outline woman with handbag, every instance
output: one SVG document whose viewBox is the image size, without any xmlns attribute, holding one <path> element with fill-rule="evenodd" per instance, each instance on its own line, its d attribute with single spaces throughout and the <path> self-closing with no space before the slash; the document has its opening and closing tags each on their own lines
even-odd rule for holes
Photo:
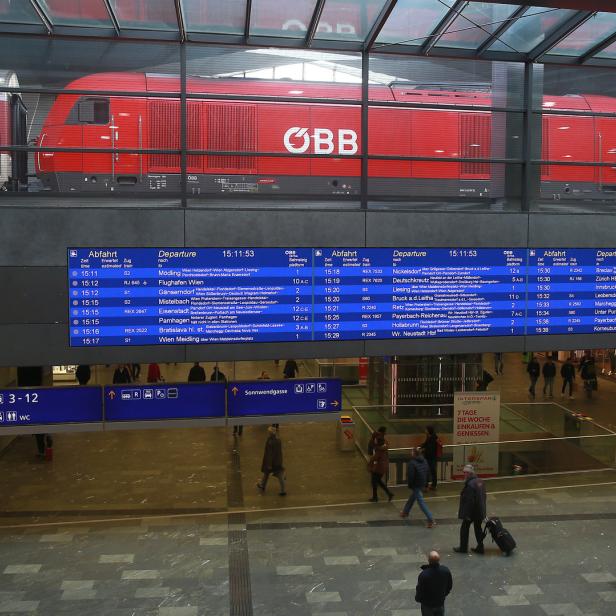
<svg viewBox="0 0 616 616">
<path fill-rule="evenodd" d="M 373 496 L 368 500 L 371 502 L 378 502 L 377 489 L 380 486 L 383 491 L 388 495 L 388 500 L 391 501 L 394 495 L 383 481 L 383 477 L 387 472 L 389 463 L 388 450 L 388 444 L 385 438 L 386 427 L 381 427 L 372 435 L 369 449 L 371 448 L 373 452 L 368 464 L 368 470 L 371 475 L 371 481 Z"/>
</svg>

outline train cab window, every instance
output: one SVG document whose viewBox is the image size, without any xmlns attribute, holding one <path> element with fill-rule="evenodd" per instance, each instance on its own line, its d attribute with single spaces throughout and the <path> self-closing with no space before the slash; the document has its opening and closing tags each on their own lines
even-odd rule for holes
<svg viewBox="0 0 616 616">
<path fill-rule="evenodd" d="M 109 100 L 105 98 L 84 97 L 79 99 L 71 111 L 67 124 L 82 124 L 105 125 L 109 123 Z"/>
</svg>

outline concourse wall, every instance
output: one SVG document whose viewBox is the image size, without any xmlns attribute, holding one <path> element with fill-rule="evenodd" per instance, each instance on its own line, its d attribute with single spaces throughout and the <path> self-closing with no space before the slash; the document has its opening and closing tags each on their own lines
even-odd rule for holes
<svg viewBox="0 0 616 616">
<path fill-rule="evenodd" d="M 596 248 L 613 246 L 616 235 L 616 217 L 609 214 L 552 214 L 513 212 L 476 213 L 432 212 L 343 211 L 334 209 L 301 211 L 258 209 L 253 210 L 154 208 L 52 208 L 3 206 L 0 211 L 0 284 L 3 300 L 0 305 L 0 366 L 163 361 L 167 362 L 260 359 L 286 357 L 333 357 L 541 350 L 548 349 L 600 348 L 615 346 L 616 336 L 609 334 L 588 335 L 362 341 L 132 347 L 68 348 L 67 247 L 454 247 L 545 247 Z"/>
</svg>

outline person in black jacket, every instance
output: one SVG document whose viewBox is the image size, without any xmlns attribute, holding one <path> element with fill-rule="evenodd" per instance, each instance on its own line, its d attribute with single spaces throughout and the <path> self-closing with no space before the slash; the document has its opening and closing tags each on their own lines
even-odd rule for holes
<svg viewBox="0 0 616 616">
<path fill-rule="evenodd" d="M 75 374 L 77 380 L 80 385 L 87 385 L 91 377 L 91 369 L 89 365 L 81 364 L 83 365 L 78 365 Z"/>
<path fill-rule="evenodd" d="M 436 470 L 437 458 L 437 449 L 438 437 L 433 426 L 429 424 L 426 428 L 426 438 L 420 446 L 430 471 L 431 489 L 435 490 L 437 486 L 437 474 Z"/>
<path fill-rule="evenodd" d="M 257 482 L 257 486 L 263 493 L 265 490 L 270 473 L 277 477 L 280 485 L 280 490 L 279 495 L 285 497 L 286 493 L 282 448 L 281 442 L 276 433 L 276 429 L 272 427 L 268 427 L 268 436 L 265 447 L 261 470 L 263 474 L 261 480 Z"/>
<path fill-rule="evenodd" d="M 130 372 L 126 364 L 119 364 L 114 372 L 112 380 L 113 384 L 126 384 L 131 383 L 131 379 Z"/>
<path fill-rule="evenodd" d="M 573 399 L 572 393 L 573 389 L 573 383 L 575 379 L 575 368 L 572 362 L 570 357 L 565 360 L 565 362 L 561 368 L 560 373 L 563 379 L 563 383 L 561 393 L 561 397 L 564 396 L 565 391 L 567 384 L 569 387 L 569 398 Z"/>
<path fill-rule="evenodd" d="M 407 473 L 408 485 L 412 492 L 403 509 L 400 513 L 400 517 L 404 518 L 408 517 L 411 509 L 416 500 L 417 500 L 422 511 L 427 519 L 427 528 L 433 528 L 436 524 L 424 500 L 422 491 L 428 482 L 429 472 L 429 467 L 419 448 L 415 448 L 411 450 L 411 458 L 408 465 Z"/>
<path fill-rule="evenodd" d="M 529 375 L 530 381 L 530 385 L 528 390 L 530 395 L 534 400 L 535 397 L 535 390 L 536 384 L 541 372 L 540 363 L 532 355 L 528 362 L 527 371 Z"/>
<path fill-rule="evenodd" d="M 544 378 L 543 395 L 546 396 L 546 390 L 549 397 L 553 397 L 553 384 L 556 373 L 556 366 L 553 361 L 551 357 L 548 357 L 545 364 L 543 365 L 542 372 Z"/>
<path fill-rule="evenodd" d="M 422 616 L 444 616 L 444 603 L 446 598 L 452 590 L 452 576 L 450 571 L 447 567 L 440 565 L 440 555 L 435 551 L 431 551 L 428 556 L 428 564 L 421 566 L 422 571 L 419 575 L 416 590 L 415 601 L 421 604 L 421 612 Z"/>
<path fill-rule="evenodd" d="M 477 546 L 471 550 L 478 554 L 483 554 L 484 550 L 483 541 L 484 537 L 481 525 L 486 516 L 486 492 L 484 483 L 475 473 L 472 465 L 468 464 L 463 468 L 465 481 L 460 497 L 458 518 L 462 520 L 462 524 L 460 530 L 460 545 L 453 548 L 455 552 L 462 553 L 468 553 L 468 548 L 469 532 L 471 523 L 473 523 Z"/>
<path fill-rule="evenodd" d="M 188 382 L 206 382 L 206 373 L 203 367 L 198 362 L 194 362 L 194 364 L 191 368 L 188 375 Z"/>
<path fill-rule="evenodd" d="M 586 353 L 580 363 L 579 369 L 580 375 L 584 383 L 584 388 L 587 398 L 592 398 L 592 391 L 597 388 L 596 373 L 594 359 L 589 353 Z"/>
</svg>

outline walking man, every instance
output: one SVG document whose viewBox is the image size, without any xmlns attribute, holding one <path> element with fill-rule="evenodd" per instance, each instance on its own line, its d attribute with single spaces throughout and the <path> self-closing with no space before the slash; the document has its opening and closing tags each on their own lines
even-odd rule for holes
<svg viewBox="0 0 616 616">
<path fill-rule="evenodd" d="M 450 570 L 446 567 L 440 564 L 440 557 L 439 553 L 435 551 L 431 551 L 428 556 L 428 563 L 421 566 L 422 571 L 419 576 L 416 588 L 415 601 L 421 604 L 421 612 L 422 616 L 444 616 L 445 612 L 444 607 L 444 603 L 446 598 L 452 589 L 452 576 Z"/>
<path fill-rule="evenodd" d="M 478 554 L 483 554 L 484 550 L 483 541 L 484 537 L 481 525 L 486 516 L 486 496 L 485 483 L 474 473 L 474 468 L 470 463 L 463 468 L 465 481 L 460 497 L 458 517 L 462 522 L 460 529 L 460 540 L 459 545 L 453 548 L 456 553 L 468 553 L 469 532 L 471 523 L 473 523 L 477 546 L 471 550 Z"/>
<path fill-rule="evenodd" d="M 497 375 L 503 375 L 503 369 L 504 365 L 503 360 L 503 353 L 501 352 L 496 352 L 498 353 L 494 353 L 494 357 L 495 371 Z"/>
<path fill-rule="evenodd" d="M 411 458 L 408 464 L 408 486 L 411 491 L 411 494 L 404 507 L 400 513 L 400 517 L 404 518 L 408 517 L 411 509 L 416 500 L 427 519 L 427 528 L 433 528 L 436 524 L 433 519 L 432 515 L 425 503 L 422 490 L 428 483 L 430 472 L 428 464 L 424 458 L 419 448 L 413 448 L 411 451 Z"/>
<path fill-rule="evenodd" d="M 280 486 L 279 496 L 285 496 L 286 494 L 284 475 L 282 448 L 281 442 L 274 427 L 268 427 L 268 437 L 265 447 L 261 470 L 263 474 L 262 479 L 257 483 L 257 487 L 264 492 L 266 488 L 267 482 L 270 474 L 273 474 L 278 479 Z"/>
<path fill-rule="evenodd" d="M 544 379 L 543 394 L 545 398 L 547 390 L 549 397 L 553 397 L 553 386 L 554 380 L 556 373 L 556 366 L 553 361 L 551 357 L 548 357 L 546 363 L 543 365 L 542 372 Z"/>
<path fill-rule="evenodd" d="M 575 368 L 572 362 L 570 357 L 568 357 L 563 365 L 562 365 L 560 373 L 563 379 L 563 383 L 561 393 L 561 397 L 564 396 L 566 388 L 568 384 L 569 390 L 569 399 L 573 399 L 573 384 L 575 377 Z"/>
<path fill-rule="evenodd" d="M 531 356 L 528 363 L 527 367 L 527 371 L 529 375 L 530 381 L 530 385 L 528 390 L 530 395 L 534 400 L 535 396 L 535 389 L 537 381 L 540 375 L 541 371 L 539 363 L 535 357 Z"/>
</svg>

